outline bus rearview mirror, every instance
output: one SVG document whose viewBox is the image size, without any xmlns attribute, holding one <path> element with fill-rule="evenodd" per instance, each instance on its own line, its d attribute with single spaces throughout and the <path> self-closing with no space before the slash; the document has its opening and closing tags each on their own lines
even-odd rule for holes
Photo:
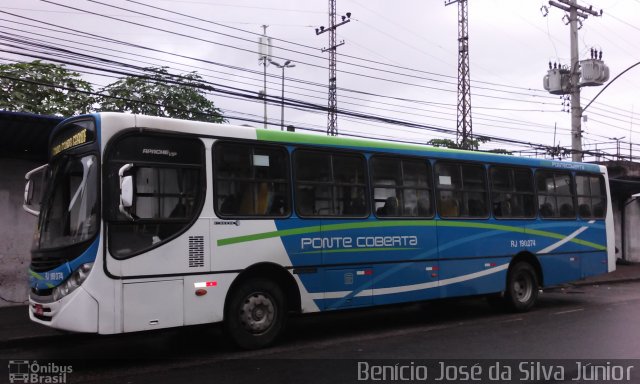
<svg viewBox="0 0 640 384">
<path fill-rule="evenodd" d="M 46 172 L 48 168 L 48 165 L 43 165 L 28 172 L 25 176 L 25 185 L 23 201 L 23 209 L 27 212 L 33 215 L 38 216 L 40 212 L 40 204 L 46 181 Z"/>
<path fill-rule="evenodd" d="M 130 208 L 133 204 L 133 177 L 131 175 L 123 177 L 121 187 L 121 203 L 124 208 Z"/>
<path fill-rule="evenodd" d="M 133 221 L 134 219 L 129 210 L 133 205 L 133 193 L 134 195 L 133 186 L 133 176 L 124 174 L 132 168 L 133 168 L 133 164 L 126 164 L 119 169 L 120 189 L 120 198 L 119 211 L 129 219 Z"/>
</svg>

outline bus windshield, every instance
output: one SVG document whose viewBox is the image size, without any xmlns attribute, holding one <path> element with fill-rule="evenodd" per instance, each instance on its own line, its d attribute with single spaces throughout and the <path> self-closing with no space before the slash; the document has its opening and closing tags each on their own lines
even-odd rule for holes
<svg viewBox="0 0 640 384">
<path fill-rule="evenodd" d="M 98 167 L 96 155 L 83 155 L 79 156 L 63 155 L 54 160 L 50 167 L 49 183 L 46 194 L 42 202 L 39 224 L 34 237 L 34 249 L 47 249 L 64 247 L 88 240 L 98 231 Z"/>
</svg>

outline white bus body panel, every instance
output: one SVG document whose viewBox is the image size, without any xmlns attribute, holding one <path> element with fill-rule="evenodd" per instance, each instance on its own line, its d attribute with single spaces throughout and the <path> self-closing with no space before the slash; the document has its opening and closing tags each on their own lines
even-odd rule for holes
<svg viewBox="0 0 640 384">
<path fill-rule="evenodd" d="M 30 298 L 30 309 L 36 304 L 39 304 L 51 311 L 46 314 L 51 317 L 51 321 L 44 321 L 35 317 L 32 309 L 29 310 L 30 319 L 35 322 L 58 329 L 79 332 L 98 333 L 98 303 L 81 285 L 69 295 L 56 302 L 44 304 L 34 302 Z"/>
<path fill-rule="evenodd" d="M 183 316 L 183 307 L 182 303 L 183 295 L 183 279 L 173 279 L 175 280 L 145 282 L 143 283 L 125 283 L 123 286 L 123 300 L 124 332 L 138 331 L 180 326 L 184 325 Z"/>
<path fill-rule="evenodd" d="M 600 170 L 604 177 L 605 181 L 607 200 L 607 212 L 605 220 L 606 231 L 608 262 L 608 272 L 612 272 L 616 270 L 616 263 L 615 240 L 615 230 L 612 205 L 611 199 L 610 186 L 608 180 L 608 172 L 606 166 L 600 165 Z"/>
<path fill-rule="evenodd" d="M 196 275 L 184 276 L 184 325 L 189 325 L 219 322 L 223 320 L 224 314 L 224 305 L 228 289 L 239 273 L 224 273 L 222 274 Z M 200 289 L 206 291 L 206 294 L 199 296 L 195 293 Z M 206 283 L 215 283 L 215 285 L 206 286 Z M 204 284 L 205 288 L 198 288 Z"/>
<path fill-rule="evenodd" d="M 120 260 L 111 257 L 107 264 L 109 272 L 117 276 L 127 277 L 132 276 L 180 274 L 195 273 L 202 273 L 210 271 L 210 267 L 209 260 L 210 256 L 209 231 L 209 219 L 197 219 L 195 223 L 185 232 L 179 236 L 155 248 L 132 257 L 126 259 Z M 196 266 L 197 263 L 190 263 L 189 257 L 190 251 L 190 237 L 193 239 L 198 238 L 204 242 L 203 250 L 202 266 Z M 120 264 L 120 273 L 112 270 L 111 266 L 115 264 Z"/>
</svg>

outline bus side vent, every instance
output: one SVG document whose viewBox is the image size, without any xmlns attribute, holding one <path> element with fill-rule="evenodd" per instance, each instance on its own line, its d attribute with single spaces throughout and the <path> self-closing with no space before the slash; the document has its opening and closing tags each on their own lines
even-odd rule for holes
<svg viewBox="0 0 640 384">
<path fill-rule="evenodd" d="M 204 236 L 189 236 L 189 267 L 191 268 L 204 267 Z"/>
</svg>

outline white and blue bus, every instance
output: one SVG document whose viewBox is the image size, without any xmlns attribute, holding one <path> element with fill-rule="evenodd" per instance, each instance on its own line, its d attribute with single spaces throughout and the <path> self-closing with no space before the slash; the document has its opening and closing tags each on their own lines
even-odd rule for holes
<svg viewBox="0 0 640 384">
<path fill-rule="evenodd" d="M 50 139 L 48 164 L 27 174 L 25 209 L 39 215 L 30 264 L 30 318 L 36 322 L 63 330 L 110 334 L 207 323 L 223 322 L 226 333 L 241 347 L 256 348 L 271 344 L 284 329 L 288 313 L 305 313 L 473 295 L 498 295 L 515 311 L 526 311 L 535 304 L 540 288 L 565 283 L 615 270 L 613 222 L 606 167 L 591 164 L 562 162 L 376 141 L 315 135 L 115 113 L 102 113 L 70 118 L 55 128 Z"/>
</svg>

